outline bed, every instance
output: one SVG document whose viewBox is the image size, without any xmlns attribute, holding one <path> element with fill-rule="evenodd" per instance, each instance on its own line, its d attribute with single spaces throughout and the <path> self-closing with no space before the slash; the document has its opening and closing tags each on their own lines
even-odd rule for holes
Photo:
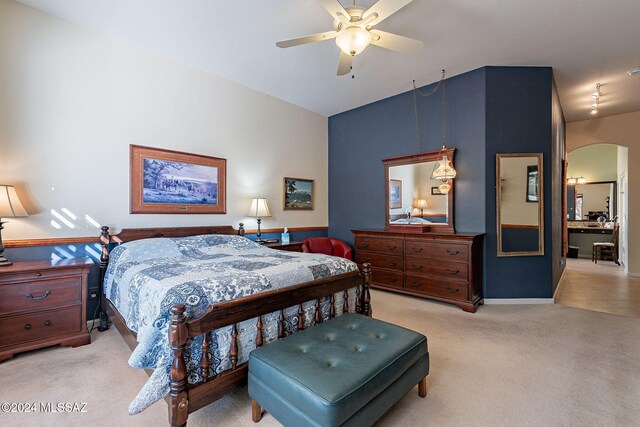
<svg viewBox="0 0 640 427">
<path fill-rule="evenodd" d="M 111 235 L 108 227 L 102 227 L 101 237 L 102 251 L 100 266 L 102 282 L 101 302 L 107 314 L 133 352 L 130 363 L 136 367 L 146 369 L 151 377 L 130 408 L 131 413 L 137 413 L 164 395 L 169 407 L 169 425 L 178 427 L 186 425 L 188 414 L 244 386 L 247 380 L 246 360 L 251 349 L 349 311 L 371 315 L 369 285 L 371 274 L 369 265 L 364 265 L 361 272 L 349 261 L 317 254 L 299 254 L 264 248 L 244 238 L 244 229 L 241 223 L 238 231 L 229 226 L 138 229 L 124 229 L 119 234 Z M 200 282 L 208 280 L 215 284 L 215 292 L 208 287 L 203 294 Z M 229 270 L 243 270 L 230 281 Z"/>
</svg>

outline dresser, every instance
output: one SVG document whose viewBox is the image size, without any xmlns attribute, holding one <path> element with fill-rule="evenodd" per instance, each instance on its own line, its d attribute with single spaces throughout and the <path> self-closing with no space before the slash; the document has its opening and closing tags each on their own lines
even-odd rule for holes
<svg viewBox="0 0 640 427">
<path fill-rule="evenodd" d="M 416 233 L 403 233 L 381 230 L 352 230 L 355 240 L 356 262 L 360 265 L 368 261 L 372 267 L 371 287 L 454 304 L 468 312 L 476 312 L 478 305 L 483 304 L 482 287 L 482 243 L 484 234 L 459 233 L 452 234 Z"/>
<path fill-rule="evenodd" d="M 90 336 L 87 330 L 86 313 L 87 279 L 90 268 L 95 264 L 88 258 L 48 261 L 15 262 L 12 266 L 0 268 L 0 361 L 8 359 L 17 353 L 53 345 L 78 346 L 90 343 Z"/>
</svg>

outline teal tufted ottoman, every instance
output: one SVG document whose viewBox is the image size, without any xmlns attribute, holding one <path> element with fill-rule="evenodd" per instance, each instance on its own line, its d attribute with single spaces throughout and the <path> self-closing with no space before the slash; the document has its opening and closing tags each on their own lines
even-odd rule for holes
<svg viewBox="0 0 640 427">
<path fill-rule="evenodd" d="M 418 383 L 420 397 L 426 397 L 426 376 L 429 371 L 429 357 L 426 337 L 413 331 L 359 314 L 346 314 L 251 351 L 249 359 L 248 388 L 252 401 L 253 421 L 258 422 L 261 418 L 262 407 L 284 426 L 362 426 L 371 425 Z"/>
</svg>

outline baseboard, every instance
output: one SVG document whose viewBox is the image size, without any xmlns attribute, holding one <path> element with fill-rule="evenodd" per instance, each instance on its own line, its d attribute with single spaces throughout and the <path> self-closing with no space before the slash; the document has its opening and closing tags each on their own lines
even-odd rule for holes
<svg viewBox="0 0 640 427">
<path fill-rule="evenodd" d="M 567 265 L 565 261 L 565 268 L 564 268 L 559 281 L 552 298 L 555 304 L 555 301 L 556 297 L 558 294 L 560 289 L 564 282 L 565 276 L 567 269 Z"/>
<path fill-rule="evenodd" d="M 529 304 L 554 304 L 554 298 L 512 298 L 508 299 L 494 298 L 484 298 L 484 305 L 506 305 Z"/>
<path fill-rule="evenodd" d="M 627 273 L 628 278 L 629 277 L 636 278 L 640 278 L 640 273 L 629 273 L 631 272 Z"/>
</svg>

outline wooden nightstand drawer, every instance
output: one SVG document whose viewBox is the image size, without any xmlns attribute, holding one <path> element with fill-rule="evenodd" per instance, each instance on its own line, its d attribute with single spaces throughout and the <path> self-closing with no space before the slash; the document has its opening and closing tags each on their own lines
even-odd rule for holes
<svg viewBox="0 0 640 427">
<path fill-rule="evenodd" d="M 35 269 L 31 271 L 11 272 L 0 271 L 3 273 L 0 277 L 0 285 L 7 283 L 13 283 L 25 281 L 30 281 L 77 275 L 83 274 L 81 269 L 68 269 Z"/>
<path fill-rule="evenodd" d="M 34 314 L 27 314 L 0 319 L 0 347 L 62 335 L 75 332 L 80 332 L 82 329 L 81 319 L 82 320 L 81 312 L 82 306 L 78 306 Z"/>
<path fill-rule="evenodd" d="M 82 302 L 82 277 L 77 276 L 54 279 L 40 280 L 29 282 L 22 282 L 11 286 L 7 285 L 0 285 L 0 315 L 15 312 L 30 310 L 35 310 L 39 311 L 43 309 L 52 308 L 64 305 L 79 304 Z"/>
</svg>

